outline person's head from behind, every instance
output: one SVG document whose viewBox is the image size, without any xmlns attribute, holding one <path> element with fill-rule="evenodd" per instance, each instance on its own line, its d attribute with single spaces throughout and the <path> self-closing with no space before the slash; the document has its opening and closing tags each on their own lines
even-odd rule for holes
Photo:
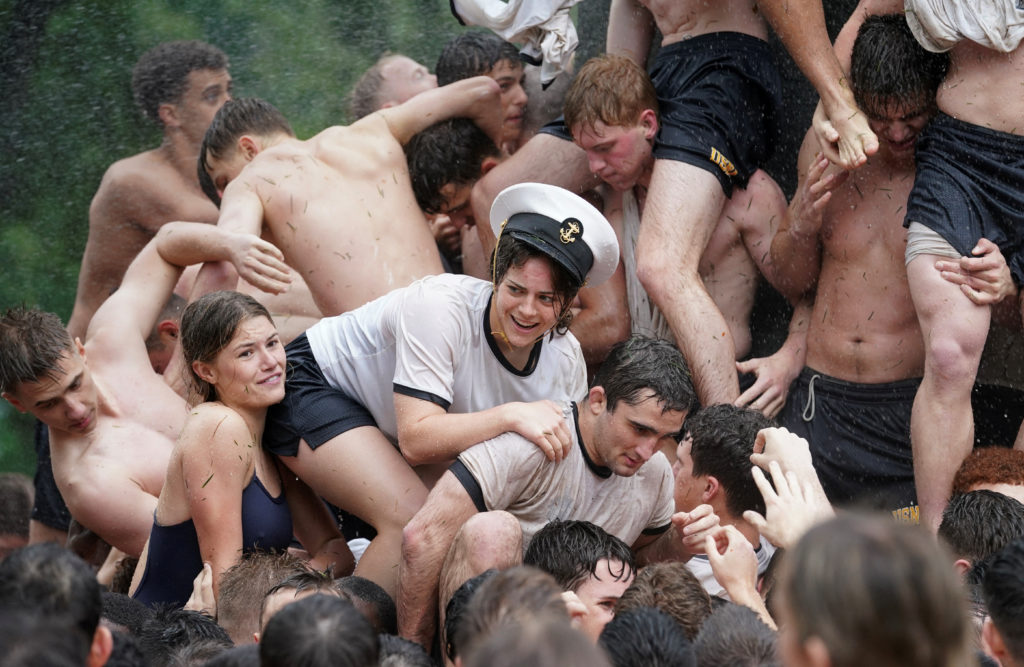
<svg viewBox="0 0 1024 667">
<path fill-rule="evenodd" d="M 0 665 L 7 667 L 79 667 L 98 663 L 89 660 L 89 640 L 68 616 L 56 614 L 46 614 L 28 611 L 23 608 L 4 606 L 0 600 Z"/>
<path fill-rule="evenodd" d="M 563 590 L 574 592 L 587 609 L 587 614 L 581 618 L 580 629 L 595 642 L 604 626 L 614 617 L 616 602 L 633 580 L 636 572 L 635 558 L 629 546 L 620 539 L 611 535 L 595 524 L 586 521 L 556 520 L 549 523 L 535 534 L 527 548 L 523 560 L 524 564 L 536 567 L 552 575 Z"/>
<path fill-rule="evenodd" d="M 394 599 L 384 588 L 372 580 L 359 576 L 352 575 L 340 578 L 334 581 L 334 588 L 344 597 L 350 601 L 364 615 L 374 628 L 376 633 L 397 634 L 397 611 Z"/>
<path fill-rule="evenodd" d="M 271 618 L 286 606 L 302 598 L 317 594 L 341 596 L 334 586 L 334 582 L 329 572 L 313 570 L 303 566 L 294 568 L 290 573 L 286 574 L 268 589 L 259 605 L 259 634 L 263 631 Z"/>
<path fill-rule="evenodd" d="M 528 99 L 523 87 L 524 70 L 515 46 L 488 31 L 467 31 L 450 40 L 443 49 L 436 65 L 437 83 L 442 86 L 464 79 L 482 75 L 489 76 L 499 84 L 503 117 L 502 144 L 514 144 L 519 140 L 525 109 Z"/>
<path fill-rule="evenodd" d="M 258 98 L 241 98 L 227 101 L 215 115 L 203 137 L 198 160 L 198 178 L 203 191 L 209 199 L 219 206 L 225 189 L 260 152 L 283 137 L 290 138 L 296 136 L 286 118 L 270 103 Z"/>
<path fill-rule="evenodd" d="M 138 637 L 140 645 L 148 660 L 148 664 L 154 667 L 171 667 L 191 659 L 189 656 L 196 656 L 199 663 L 233 646 L 231 639 L 225 630 L 206 614 L 180 608 L 166 607 L 156 609 L 144 625 Z"/>
<path fill-rule="evenodd" d="M 551 614 L 568 622 L 569 616 L 565 603 L 561 597 L 562 591 L 551 575 L 531 566 L 519 566 L 498 572 L 486 580 L 473 595 L 461 616 L 456 634 L 457 640 L 457 657 L 467 655 L 474 646 L 505 625 L 541 614 Z"/>
<path fill-rule="evenodd" d="M 997 446 L 975 448 L 963 461 L 957 471 L 953 483 L 953 494 L 979 490 L 988 490 L 1002 493 L 1024 503 L 1024 451 Z"/>
<path fill-rule="evenodd" d="M 0 562 L 12 551 L 28 544 L 30 523 L 35 494 L 32 480 L 23 474 L 14 472 L 0 473 Z"/>
<path fill-rule="evenodd" d="M 927 52 L 914 37 L 903 14 L 868 16 L 858 31 L 851 56 L 850 85 L 859 108 L 867 115 L 871 127 L 894 157 L 904 159 L 912 157 L 917 137 L 935 111 L 935 95 L 948 67 L 948 55 Z"/>
<path fill-rule="evenodd" d="M 147 118 L 167 129 L 176 129 L 185 133 L 188 139 L 197 144 L 201 140 L 215 113 L 231 96 L 232 81 L 228 71 L 228 58 L 220 49 L 200 41 L 174 41 L 159 44 L 142 55 L 133 68 L 132 77 L 132 90 L 134 99 Z"/>
<path fill-rule="evenodd" d="M 687 638 L 691 641 L 695 640 L 703 624 L 712 612 L 712 603 L 710 597 L 694 574 L 682 562 L 663 562 L 649 565 L 641 569 L 632 583 L 622 594 L 615 608 L 616 615 L 642 607 L 653 607 L 665 612 L 682 628 Z"/>
<path fill-rule="evenodd" d="M 758 431 L 774 425 L 771 420 L 758 411 L 726 404 L 705 407 L 687 419 L 683 439 L 679 445 L 674 469 L 676 484 L 675 495 L 676 511 L 690 512 L 700 504 L 710 504 L 719 512 L 735 520 L 741 519 L 744 511 L 751 510 L 764 514 L 764 500 L 751 474 L 750 459 Z"/>
<path fill-rule="evenodd" d="M 614 345 L 595 374 L 587 399 L 579 408 L 594 418 L 593 434 L 590 439 L 588 451 L 596 465 L 608 468 L 616 475 L 633 476 L 659 449 L 676 447 L 686 416 L 696 401 L 692 380 L 685 360 L 677 348 L 666 341 L 635 335 Z"/>
<path fill-rule="evenodd" d="M 600 644 L 606 651 L 614 667 L 696 667 L 697 663 L 693 646 L 676 622 L 667 614 L 657 608 L 641 607 L 618 614 L 605 628 L 600 638 Z"/>
<path fill-rule="evenodd" d="M 775 667 L 781 664 L 777 651 L 777 633 L 765 624 L 758 614 L 747 607 L 729 602 L 719 608 L 706 619 L 695 641 L 695 648 L 698 664 L 702 667 Z"/>
<path fill-rule="evenodd" d="M 937 535 L 943 540 L 956 560 L 955 567 L 963 575 L 973 563 L 978 562 L 998 552 L 1008 544 L 1024 536 L 1024 505 L 1011 497 L 993 491 L 979 490 L 953 495 L 943 512 Z"/>
<path fill-rule="evenodd" d="M 455 591 L 445 605 L 444 622 L 440 630 L 440 640 L 442 651 L 448 661 L 454 663 L 464 645 L 459 639 L 459 630 L 462 619 L 474 594 L 485 582 L 497 574 L 499 570 L 491 568 L 463 582 Z"/>
<path fill-rule="evenodd" d="M 469 199 L 473 185 L 501 160 L 501 152 L 492 140 L 471 120 L 464 118 L 454 118 L 437 123 L 414 135 L 404 147 L 413 191 L 418 205 L 426 214 L 443 214 L 449 216 L 457 228 L 476 224 Z"/>
<path fill-rule="evenodd" d="M 335 595 L 314 594 L 289 604 L 272 617 L 267 624 L 260 641 L 260 658 L 262 667 L 373 667 L 377 665 L 379 649 L 377 636 L 370 624 L 350 602 Z"/>
<path fill-rule="evenodd" d="M 1024 577 L 1024 540 L 1017 540 L 1007 546 L 991 559 L 982 587 L 989 615 L 983 628 L 983 636 L 990 649 L 1004 667 L 1019 667 L 1024 664 Z"/>
<path fill-rule="evenodd" d="M 379 646 L 379 667 L 436 667 L 436 663 L 433 659 L 420 644 L 389 633 L 378 634 Z"/>
<path fill-rule="evenodd" d="M 610 667 L 607 657 L 587 636 L 573 628 L 564 617 L 550 614 L 541 614 L 535 617 L 519 619 L 505 624 L 476 645 L 460 663 L 466 667 L 515 667 L 528 664 L 532 667 Z"/>
<path fill-rule="evenodd" d="M 220 291 L 204 295 L 187 307 L 182 317 L 181 345 L 187 371 L 195 393 L 201 401 L 219 400 L 231 404 L 244 403 L 266 407 L 280 401 L 284 395 L 284 373 L 285 355 L 282 343 L 269 313 L 264 306 L 250 296 L 232 291 Z"/>
<path fill-rule="evenodd" d="M 253 642 L 254 636 L 261 628 L 261 611 L 268 592 L 276 585 L 296 573 L 309 571 L 305 563 L 289 553 L 271 553 L 259 550 L 243 554 L 239 560 L 221 574 L 217 597 L 217 621 L 228 633 L 236 645 Z"/>
<path fill-rule="evenodd" d="M 572 304 L 581 286 L 597 286 L 609 278 L 618 264 L 619 249 L 615 234 L 606 218 L 586 200 L 560 187 L 537 183 L 519 183 L 502 190 L 491 205 L 489 224 L 497 239 L 492 262 L 492 279 L 494 291 L 489 318 L 491 330 L 498 338 L 498 345 L 522 352 L 532 350 L 535 343 L 551 330 L 561 334 L 567 330 L 572 317 Z"/>
<path fill-rule="evenodd" d="M 33 309 L 16 308 L 8 310 L 0 320 L 0 394 L 19 411 L 28 412 L 48 426 L 59 431 L 80 435 L 90 432 L 95 426 L 98 412 L 98 399 L 97 390 L 86 362 L 85 348 L 77 339 L 73 341 L 59 318 L 52 313 Z"/>
<path fill-rule="evenodd" d="M 398 105 L 410 99 L 421 92 L 437 87 L 437 77 L 431 74 L 426 67 L 406 56 L 399 54 L 385 53 L 371 67 L 366 70 L 353 87 L 349 102 L 349 111 L 353 120 L 358 120 L 378 110 Z"/>
<path fill-rule="evenodd" d="M 829 664 L 833 667 L 872 665 L 878 667 L 932 667 L 970 664 L 971 651 L 963 591 L 949 563 L 949 558 L 922 527 L 897 523 L 888 517 L 845 514 L 810 529 L 788 553 L 781 576 L 779 596 L 780 653 L 786 666 Z"/>
<path fill-rule="evenodd" d="M 564 104 L 564 118 L 575 143 L 586 151 L 590 171 L 616 190 L 627 190 L 643 179 L 648 179 L 653 165 L 652 151 L 654 139 L 659 127 L 657 98 L 653 84 L 645 71 L 629 58 L 617 55 L 604 55 L 590 60 L 581 68 L 569 89 Z"/>
</svg>

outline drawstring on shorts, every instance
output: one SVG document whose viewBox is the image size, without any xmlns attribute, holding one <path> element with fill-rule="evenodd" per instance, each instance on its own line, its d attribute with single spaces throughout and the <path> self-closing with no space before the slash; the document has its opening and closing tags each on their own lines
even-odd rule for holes
<svg viewBox="0 0 1024 667">
<path fill-rule="evenodd" d="M 815 412 L 815 406 L 814 383 L 821 376 L 818 374 L 813 374 L 808 384 L 808 395 L 801 418 L 806 422 L 810 422 L 813 420 Z"/>
</svg>

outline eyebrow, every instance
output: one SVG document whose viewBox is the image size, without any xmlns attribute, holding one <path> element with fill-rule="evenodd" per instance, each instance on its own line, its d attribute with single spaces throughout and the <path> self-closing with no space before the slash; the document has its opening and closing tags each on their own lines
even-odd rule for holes
<svg viewBox="0 0 1024 667">
<path fill-rule="evenodd" d="M 56 400 L 63 396 L 63 394 L 67 392 L 70 387 L 80 380 L 83 376 L 84 372 L 79 372 L 72 380 L 61 388 L 61 390 L 54 395 L 41 399 L 34 404 L 37 408 L 46 403 Z"/>
</svg>

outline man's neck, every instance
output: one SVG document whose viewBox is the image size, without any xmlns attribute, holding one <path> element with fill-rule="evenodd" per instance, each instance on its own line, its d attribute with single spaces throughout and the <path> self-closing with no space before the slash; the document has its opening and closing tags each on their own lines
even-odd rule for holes
<svg viewBox="0 0 1024 667">
<path fill-rule="evenodd" d="M 582 445 L 593 463 L 599 466 L 605 466 L 604 461 L 598 457 L 597 453 L 593 446 L 596 418 L 590 410 L 589 399 L 584 399 L 577 404 L 578 410 L 578 427 Z"/>
<path fill-rule="evenodd" d="M 163 141 L 156 151 L 163 161 L 189 181 L 195 181 L 198 188 L 197 163 L 200 146 L 189 139 L 179 131 L 167 130 L 164 134 Z"/>
<path fill-rule="evenodd" d="M 752 525 L 740 517 L 735 517 L 729 512 L 724 503 L 713 499 L 711 503 L 716 515 L 720 518 L 721 525 L 732 525 L 746 538 L 756 550 L 760 544 L 760 535 L 757 529 Z"/>
</svg>

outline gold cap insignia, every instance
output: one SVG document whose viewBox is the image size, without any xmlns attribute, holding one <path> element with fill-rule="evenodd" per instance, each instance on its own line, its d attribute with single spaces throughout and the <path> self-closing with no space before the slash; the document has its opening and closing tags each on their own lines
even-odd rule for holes
<svg viewBox="0 0 1024 667">
<path fill-rule="evenodd" d="M 562 244 L 566 244 L 573 243 L 581 232 L 581 223 L 576 218 L 568 218 L 562 222 L 562 224 L 559 230 L 559 238 Z"/>
</svg>

